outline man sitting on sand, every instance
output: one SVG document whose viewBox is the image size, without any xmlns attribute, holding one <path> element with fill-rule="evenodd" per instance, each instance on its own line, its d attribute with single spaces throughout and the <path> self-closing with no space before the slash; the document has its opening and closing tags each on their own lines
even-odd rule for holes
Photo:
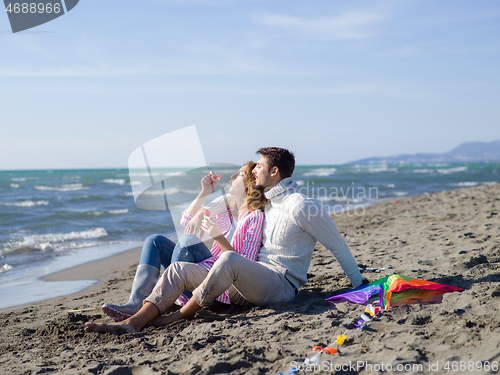
<svg viewBox="0 0 500 375">
<path fill-rule="evenodd" d="M 253 172 L 256 178 L 257 187 L 261 187 L 269 201 L 265 209 L 265 218 L 263 243 L 257 262 L 248 259 L 235 252 L 223 237 L 212 236 L 225 250 L 207 275 L 202 280 L 196 264 L 180 262 L 169 266 L 138 313 L 121 322 L 109 324 L 86 322 L 86 332 L 130 333 L 139 331 L 148 324 L 158 326 L 165 325 L 191 316 L 201 308 L 210 304 L 225 291 L 229 289 L 231 302 L 238 304 L 252 303 L 258 305 L 292 301 L 298 293 L 298 289 L 307 282 L 307 272 L 317 240 L 331 251 L 355 288 L 364 282 L 353 256 L 330 216 L 324 213 L 320 203 L 298 192 L 297 185 L 291 178 L 295 164 L 294 154 L 285 149 L 273 147 L 259 149 L 260 158 Z M 161 316 L 174 302 L 184 289 L 193 290 L 193 296 L 181 309 L 168 316 Z M 202 228 L 210 235 L 217 233 L 212 224 L 204 221 Z"/>
</svg>

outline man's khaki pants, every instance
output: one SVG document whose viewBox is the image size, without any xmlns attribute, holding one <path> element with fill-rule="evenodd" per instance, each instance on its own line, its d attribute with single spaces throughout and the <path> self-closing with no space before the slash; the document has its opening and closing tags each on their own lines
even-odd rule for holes
<svg viewBox="0 0 500 375">
<path fill-rule="evenodd" d="M 159 280 L 152 292 L 145 300 L 156 305 L 162 314 L 170 307 L 184 290 L 193 291 L 193 296 L 198 304 L 203 307 L 211 303 L 226 290 L 228 290 L 231 302 L 240 305 L 250 302 L 256 305 L 264 305 L 274 303 L 292 301 L 295 296 L 294 288 L 285 277 L 285 270 L 265 263 L 252 261 L 233 251 L 226 251 L 220 257 L 209 272 L 201 265 L 183 262 L 177 262 L 170 265 Z"/>
</svg>

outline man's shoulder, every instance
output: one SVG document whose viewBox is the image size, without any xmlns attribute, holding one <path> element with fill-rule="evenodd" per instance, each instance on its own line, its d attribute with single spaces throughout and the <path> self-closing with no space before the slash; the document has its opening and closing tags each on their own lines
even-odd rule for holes
<svg viewBox="0 0 500 375">
<path fill-rule="evenodd" d="M 302 205 L 304 206 L 317 205 L 321 204 L 316 200 L 317 199 L 311 198 L 300 192 L 296 190 L 288 194 L 287 198 L 289 201 L 289 203 L 294 205 L 295 206 Z"/>
</svg>

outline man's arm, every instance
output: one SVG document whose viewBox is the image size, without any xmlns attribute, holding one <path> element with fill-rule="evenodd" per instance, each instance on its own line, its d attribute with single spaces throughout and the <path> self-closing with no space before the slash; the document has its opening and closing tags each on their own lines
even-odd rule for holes
<svg viewBox="0 0 500 375">
<path fill-rule="evenodd" d="M 293 212 L 294 219 L 301 228 L 306 231 L 318 241 L 331 251 L 350 280 L 353 286 L 357 287 L 362 284 L 363 280 L 356 262 L 349 248 L 342 237 L 330 216 L 324 211 L 320 203 L 313 199 L 305 199 L 296 206 Z"/>
</svg>

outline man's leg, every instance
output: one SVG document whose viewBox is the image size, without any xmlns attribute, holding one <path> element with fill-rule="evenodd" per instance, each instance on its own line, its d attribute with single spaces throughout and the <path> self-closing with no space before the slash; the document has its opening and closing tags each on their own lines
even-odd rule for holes
<svg viewBox="0 0 500 375">
<path fill-rule="evenodd" d="M 263 263 L 252 261 L 235 252 L 226 251 L 222 254 L 209 273 L 201 285 L 193 291 L 193 296 L 198 304 L 203 307 L 209 304 L 232 285 L 245 299 L 254 304 L 258 305 L 262 305 L 279 302 L 285 302 L 293 300 L 295 296 L 294 289 L 286 279 L 282 271 L 269 265 Z"/>
<path fill-rule="evenodd" d="M 170 265 L 164 273 L 154 288 L 150 296 L 145 299 L 145 303 L 139 311 L 131 317 L 118 323 L 107 324 L 90 322 L 86 324 L 85 332 L 112 333 L 128 333 L 139 332 L 146 325 L 150 323 L 166 311 L 175 301 L 184 289 L 192 291 L 202 282 L 209 272 L 200 265 L 196 264 L 182 262 L 178 262 Z M 183 307 L 183 311 L 193 315 L 199 308 L 196 303 Z"/>
<path fill-rule="evenodd" d="M 200 285 L 208 274 L 208 271 L 202 266 L 198 264 L 183 262 L 177 262 L 171 264 L 164 273 L 149 296 L 144 300 L 153 304 L 160 310 L 160 315 L 170 308 L 179 296 L 184 290 L 192 291 Z"/>
<path fill-rule="evenodd" d="M 118 334 L 127 333 L 133 333 L 140 332 L 141 329 L 160 315 L 158 308 L 153 304 L 149 303 L 145 303 L 137 313 L 130 317 L 120 322 L 108 324 L 100 323 L 86 322 L 85 332 L 110 333 Z"/>
</svg>

